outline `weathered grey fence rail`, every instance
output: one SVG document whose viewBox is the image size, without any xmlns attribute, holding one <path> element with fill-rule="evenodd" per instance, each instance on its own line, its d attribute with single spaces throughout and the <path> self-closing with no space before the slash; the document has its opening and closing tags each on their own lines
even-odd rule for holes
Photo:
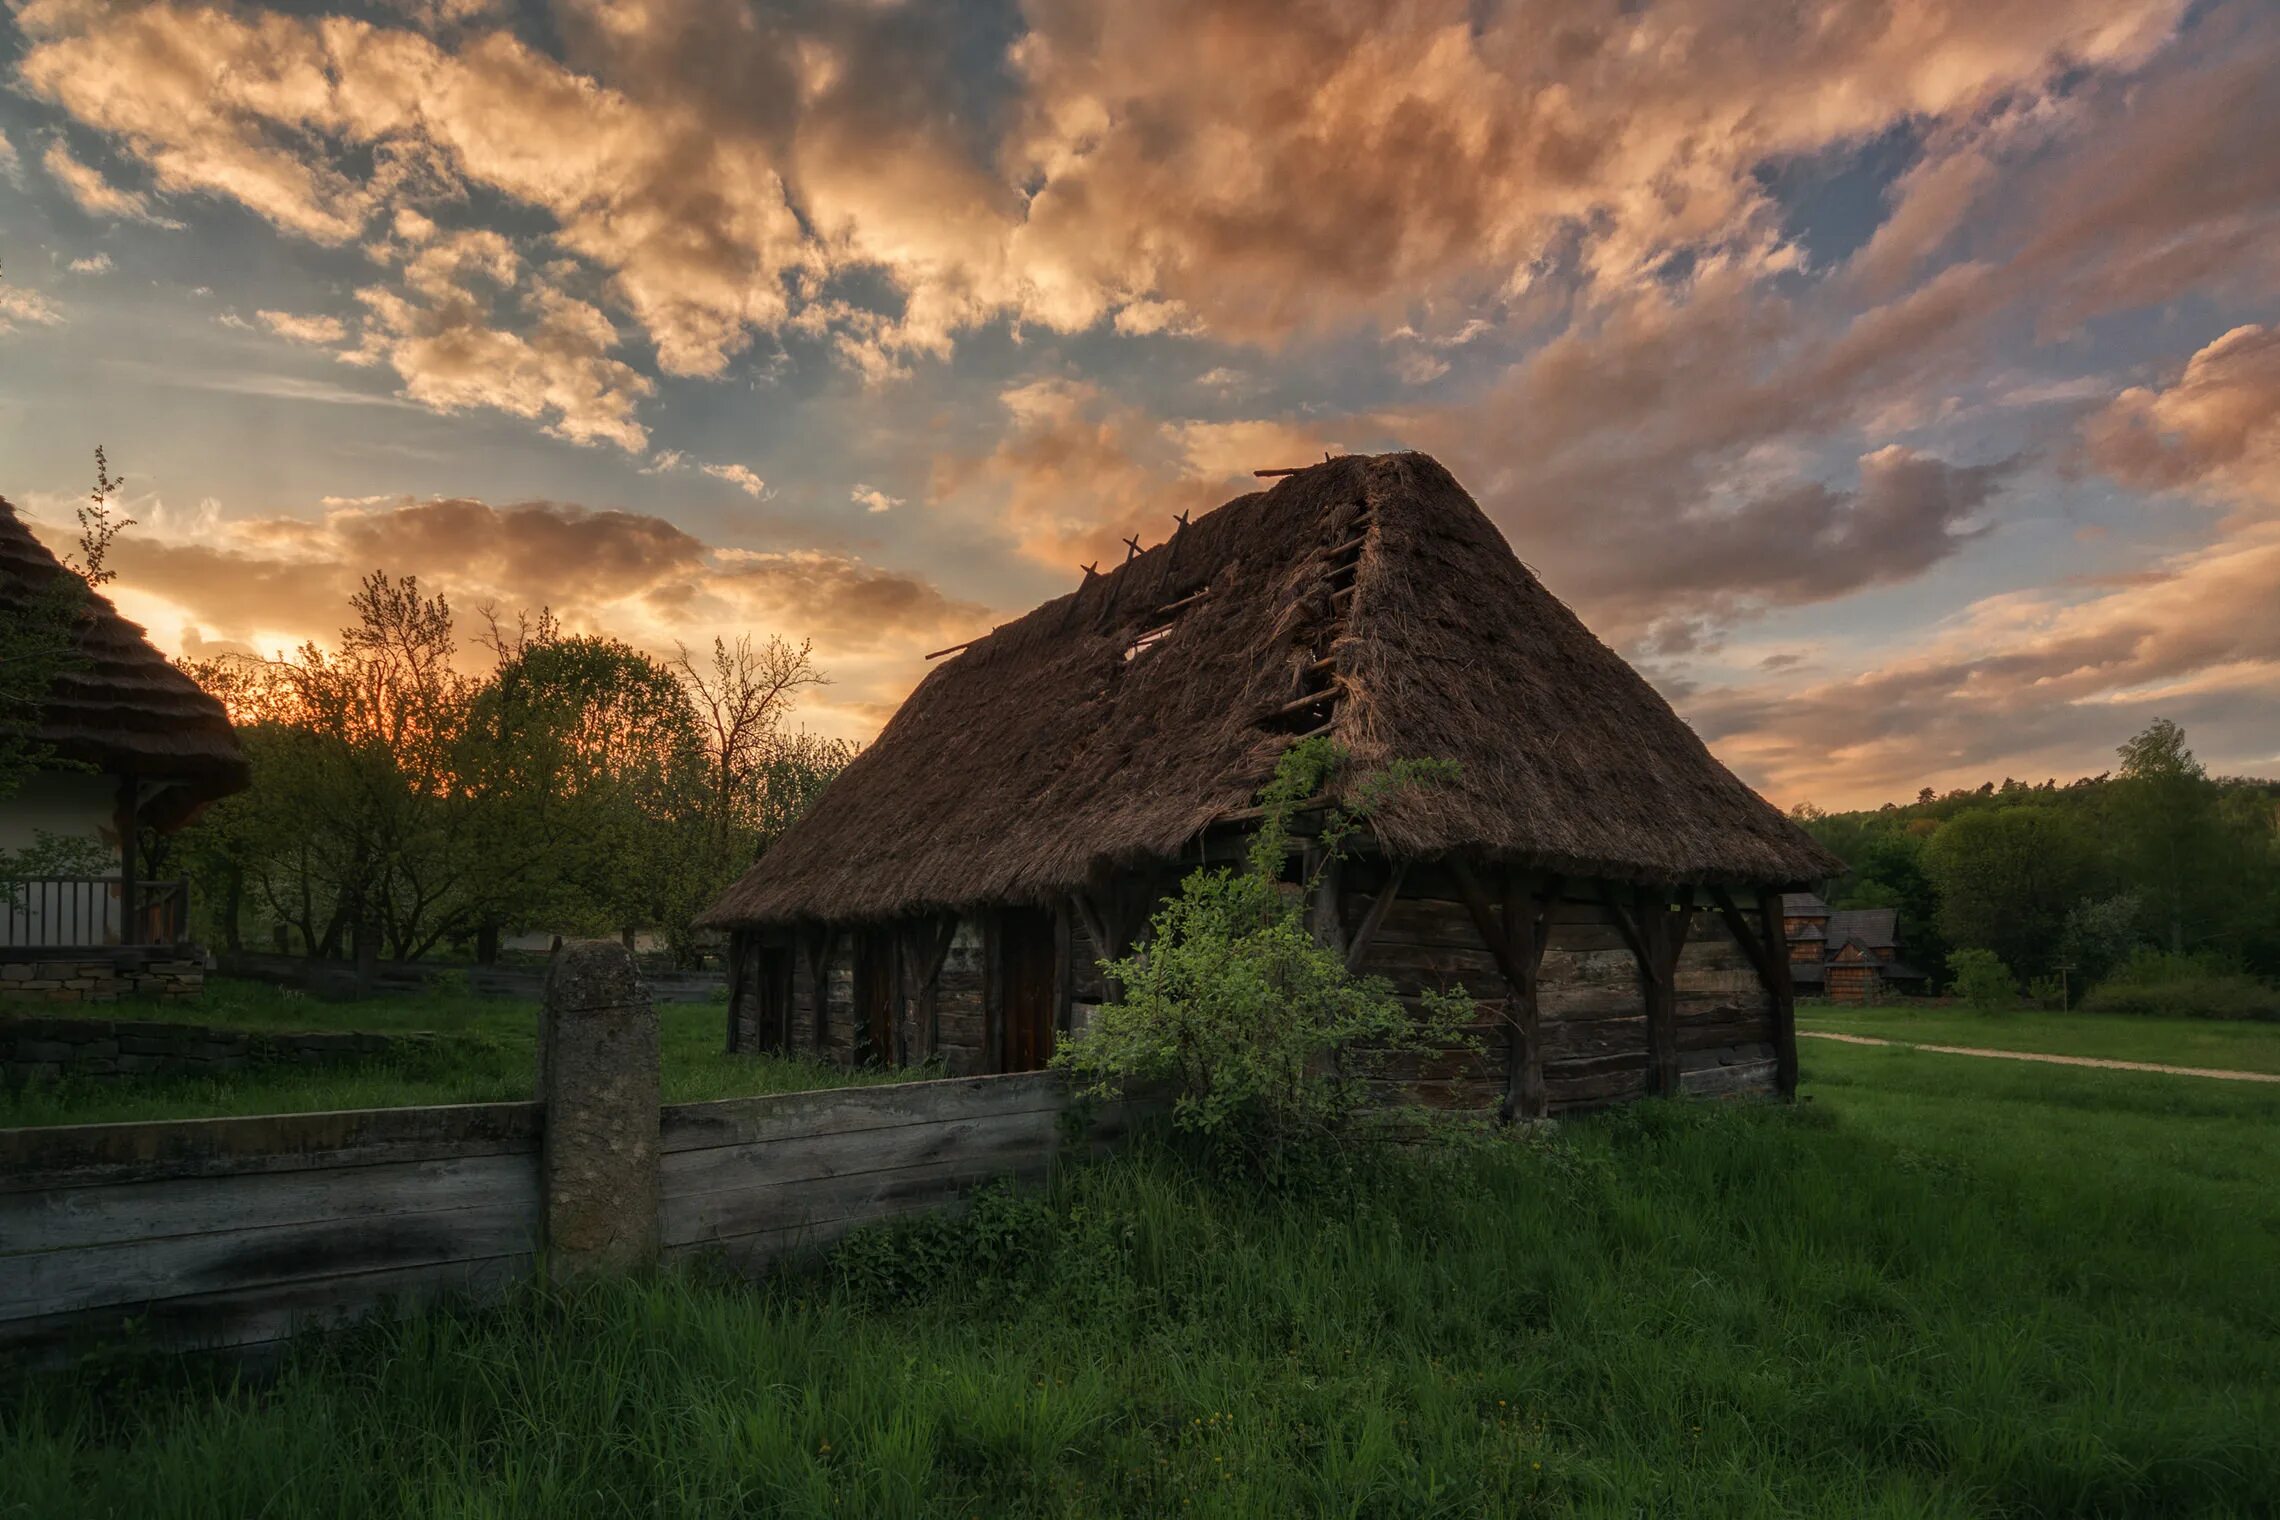
<svg viewBox="0 0 2280 1520">
<path fill-rule="evenodd" d="M 551 1012 L 538 1102 L 0 1131 L 0 1354 L 44 1363 L 128 1331 L 150 1347 L 261 1347 L 312 1323 L 335 1322 L 445 1292 L 487 1294 L 528 1275 L 543 1251 L 558 1271 L 718 1254 L 745 1270 L 835 1239 L 861 1224 L 938 1207 L 994 1177 L 1042 1177 L 1068 1150 L 1063 1079 L 1043 1072 L 661 1106 L 654 1101 L 654 1019 L 645 1006 Z M 1113 1104 L 1091 1115 L 1076 1145 L 1095 1151 L 1125 1134 L 1129 1115 Z M 648 1087 L 620 1059 L 647 1019 L 651 1069 Z"/>
</svg>

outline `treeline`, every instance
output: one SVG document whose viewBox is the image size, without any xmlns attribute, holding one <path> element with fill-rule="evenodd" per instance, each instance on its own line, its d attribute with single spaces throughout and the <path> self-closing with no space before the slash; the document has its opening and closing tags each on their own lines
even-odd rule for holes
<svg viewBox="0 0 2280 1520">
<path fill-rule="evenodd" d="M 1833 907 L 1896 907 L 1907 958 L 1925 967 L 1943 988 L 1965 969 L 1986 978 L 1991 964 L 2047 1001 L 2061 981 L 2076 995 L 2093 985 L 2105 1006 L 2219 1013 L 2264 1011 L 2272 995 L 2255 980 L 2280 974 L 2280 781 L 2209 777 L 2177 724 L 2160 719 L 2119 747 L 2117 768 L 2098 776 L 2031 784 L 2014 779 L 1941 794 L 1925 788 L 1913 804 L 1829 814 L 1803 804 L 1792 815 L 1849 866 L 1827 890 Z"/>
<path fill-rule="evenodd" d="M 413 959 L 444 949 L 492 960 L 503 935 L 529 930 L 571 935 L 658 931 L 681 960 L 694 949 L 693 920 L 854 754 L 854 745 L 793 730 L 788 721 L 803 690 L 825 682 L 805 643 L 740 638 L 664 663 L 613 638 L 568 633 L 547 613 L 509 625 L 486 613 L 487 671 L 469 675 L 450 604 L 378 571 L 363 580 L 335 651 L 308 644 L 274 661 L 234 656 L 184 663 L 229 708 L 252 764 L 253 784 L 169 839 L 147 841 L 152 870 L 191 877 L 204 939 L 232 948 L 279 943 L 311 957 Z"/>
</svg>

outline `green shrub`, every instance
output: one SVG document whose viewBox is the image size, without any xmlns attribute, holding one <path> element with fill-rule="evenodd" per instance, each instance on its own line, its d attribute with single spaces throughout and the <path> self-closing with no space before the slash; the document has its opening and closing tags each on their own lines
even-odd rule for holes
<svg viewBox="0 0 2280 1520">
<path fill-rule="evenodd" d="M 1290 819 L 1298 804 L 1319 793 L 1344 758 L 1328 741 L 1314 739 L 1288 751 L 1260 801 L 1265 812 L 1243 870 L 1199 869 L 1159 908 L 1145 944 L 1125 959 L 1101 964 L 1121 994 L 1058 1052 L 1054 1063 L 1076 1074 L 1085 1093 L 1108 1098 L 1134 1087 L 1169 1088 L 1176 1127 L 1263 1174 L 1278 1174 L 1364 1132 L 1381 1132 L 1389 1119 L 1412 1125 L 1424 1115 L 1385 1102 L 1381 1073 L 1394 1057 L 1458 1046 L 1476 1008 L 1463 989 L 1425 995 L 1422 1017 L 1412 1017 L 1383 979 L 1352 976 L 1340 954 L 1315 942 L 1304 919 L 1313 882 L 1284 883 Z M 1332 809 L 1318 842 L 1325 867 L 1372 808 L 1394 789 L 1445 774 L 1445 769 L 1411 762 L 1371 778 L 1344 809 Z"/>
<path fill-rule="evenodd" d="M 1983 949 L 1964 949 L 1950 954 L 1949 964 L 1954 977 L 1949 990 L 1976 1011 L 1994 1011 L 2011 1006 L 2019 998 L 2019 988 L 2010 970 L 1994 951 Z"/>
<path fill-rule="evenodd" d="M 2169 953 L 2142 948 L 2081 1002 L 2085 1010 L 2164 1017 L 2222 1019 L 2280 1019 L 2280 989 L 2233 966 L 2219 956 Z"/>
</svg>

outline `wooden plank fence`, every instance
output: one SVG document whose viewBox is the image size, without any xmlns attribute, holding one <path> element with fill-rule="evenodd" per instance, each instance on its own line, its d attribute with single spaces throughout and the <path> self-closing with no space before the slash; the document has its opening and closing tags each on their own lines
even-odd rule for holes
<svg viewBox="0 0 2280 1520">
<path fill-rule="evenodd" d="M 135 1345 L 259 1349 L 311 1324 L 332 1323 L 447 1293 L 486 1295 L 529 1276 L 543 1253 L 557 1272 L 579 1268 L 580 1243 L 547 1239 L 548 1223 L 593 1208 L 595 1188 L 624 1186 L 550 1150 L 563 1137 L 625 1124 L 655 1145 L 606 1148 L 617 1164 L 633 1154 L 657 1213 L 650 1249 L 673 1261 L 715 1254 L 743 1270 L 832 1241 L 861 1224 L 940 1207 L 995 1177 L 1042 1178 L 1072 1147 L 1091 1154 L 1125 1137 L 1133 1117 L 1117 1104 L 1090 1113 L 1081 1134 L 1067 1135 L 1068 1088 L 1056 1073 L 1029 1073 L 625 1109 L 626 1082 L 584 1079 L 566 1056 L 576 1019 L 655 1020 L 649 1006 L 562 1011 L 550 990 L 546 1044 L 558 1114 L 537 1102 L 0 1130 L 0 1356 L 47 1363 L 132 1330 Z M 605 957 L 622 949 L 603 944 L 577 948 Z"/>
</svg>

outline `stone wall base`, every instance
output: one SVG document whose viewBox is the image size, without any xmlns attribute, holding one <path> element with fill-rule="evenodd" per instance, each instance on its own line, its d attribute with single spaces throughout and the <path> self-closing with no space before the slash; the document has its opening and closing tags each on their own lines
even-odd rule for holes
<svg viewBox="0 0 2280 1520">
<path fill-rule="evenodd" d="M 0 1008 L 34 1004 L 110 1003 L 125 995 L 170 1002 L 193 1000 L 202 994 L 205 972 L 202 954 L 179 952 L 98 951 L 54 954 L 49 958 L 0 961 Z"/>
</svg>

